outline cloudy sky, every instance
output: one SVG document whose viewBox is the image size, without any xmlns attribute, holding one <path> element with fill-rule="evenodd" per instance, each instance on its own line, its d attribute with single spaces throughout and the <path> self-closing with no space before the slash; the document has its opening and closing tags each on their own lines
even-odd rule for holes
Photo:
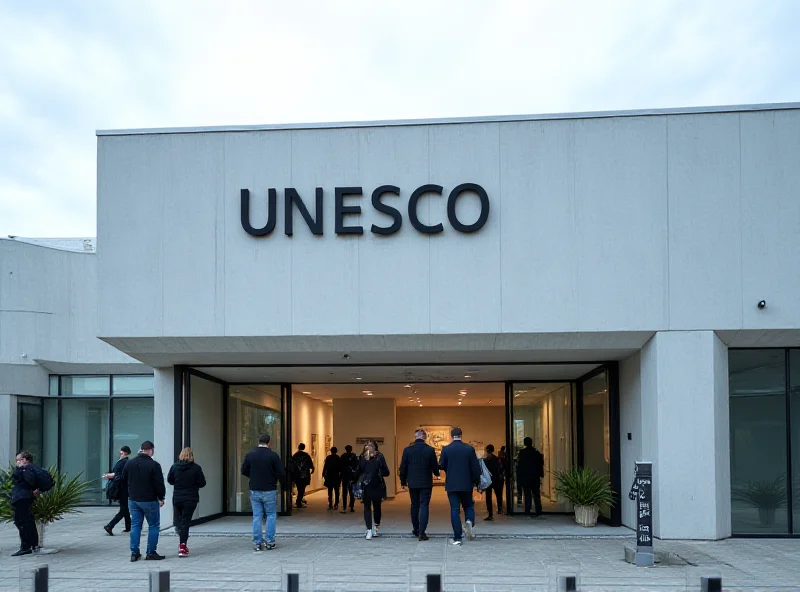
<svg viewBox="0 0 800 592">
<path fill-rule="evenodd" d="M 0 0 L 0 236 L 95 236 L 96 129 L 466 116 L 800 101 L 800 1 L 613 1 L 554 2 L 405 0 L 401 2 L 307 1 L 210 2 L 161 0 L 28 2 Z"/>
</svg>

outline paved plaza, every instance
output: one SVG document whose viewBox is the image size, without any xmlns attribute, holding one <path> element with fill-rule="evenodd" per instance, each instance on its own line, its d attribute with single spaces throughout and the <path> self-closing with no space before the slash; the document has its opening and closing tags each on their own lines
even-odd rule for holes
<svg viewBox="0 0 800 592">
<path fill-rule="evenodd" d="M 446 592 L 523 592 L 556 590 L 557 575 L 577 572 L 582 591 L 619 592 L 699 590 L 700 575 L 721 575 L 727 591 L 800 591 L 800 540 L 752 540 L 736 539 L 717 542 L 657 542 L 658 547 L 674 552 L 687 564 L 641 569 L 623 562 L 623 543 L 632 539 L 631 530 L 604 527 L 590 530 L 576 528 L 567 517 L 551 516 L 525 523 L 524 518 L 503 518 L 492 523 L 483 522 L 484 511 L 479 511 L 477 538 L 459 548 L 449 545 L 446 514 L 441 497 L 435 501 L 430 541 L 422 543 L 408 535 L 407 506 L 402 498 L 386 504 L 384 523 L 385 536 L 369 541 L 362 539 L 363 524 L 359 504 L 354 514 L 341 515 L 326 511 L 319 495 L 309 496 L 310 506 L 291 518 L 278 518 L 278 549 L 254 555 L 250 547 L 249 518 L 228 518 L 195 527 L 189 543 L 192 555 L 184 559 L 177 558 L 177 540 L 168 529 L 162 535 L 159 551 L 167 555 L 166 561 L 129 563 L 128 536 L 108 537 L 101 529 L 115 510 L 111 508 L 89 508 L 48 528 L 45 546 L 60 549 L 57 554 L 10 558 L 19 543 L 14 525 L 0 524 L 0 590 L 30 590 L 30 569 L 43 563 L 50 565 L 50 591 L 147 591 L 150 570 L 170 569 L 173 591 L 223 590 L 284 591 L 286 573 L 300 573 L 301 590 L 330 591 L 423 591 L 426 573 L 442 573 Z"/>
</svg>

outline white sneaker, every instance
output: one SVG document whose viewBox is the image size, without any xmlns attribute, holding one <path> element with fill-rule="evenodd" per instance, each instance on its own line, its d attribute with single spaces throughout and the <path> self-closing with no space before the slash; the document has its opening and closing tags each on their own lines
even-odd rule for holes
<svg viewBox="0 0 800 592">
<path fill-rule="evenodd" d="M 380 526 L 375 525 L 372 529 L 373 536 L 376 537 L 380 536 Z"/>
<path fill-rule="evenodd" d="M 373 536 L 373 533 L 372 529 L 368 529 L 366 532 L 366 540 L 371 540 Z"/>
<path fill-rule="evenodd" d="M 472 541 L 475 537 L 474 528 L 474 526 L 470 520 L 466 520 L 466 530 L 467 538 Z"/>
<path fill-rule="evenodd" d="M 462 540 L 460 539 L 453 539 L 452 541 L 452 545 L 457 546 L 461 546 L 462 544 Z"/>
</svg>

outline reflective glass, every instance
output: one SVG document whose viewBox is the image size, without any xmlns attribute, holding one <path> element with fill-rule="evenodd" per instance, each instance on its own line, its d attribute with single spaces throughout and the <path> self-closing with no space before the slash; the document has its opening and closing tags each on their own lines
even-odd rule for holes
<svg viewBox="0 0 800 592">
<path fill-rule="evenodd" d="M 112 465 L 118 457 L 119 448 L 126 445 L 130 448 L 133 454 L 137 454 L 142 442 L 146 440 L 154 441 L 154 404 L 153 399 L 142 398 L 140 399 L 115 399 L 113 403 Z"/>
<path fill-rule="evenodd" d="M 61 394 L 64 396 L 110 396 L 110 376 L 61 376 Z"/>
<path fill-rule="evenodd" d="M 154 396 L 154 379 L 153 375 L 132 375 L 128 376 L 118 375 L 113 376 L 113 392 L 114 396 Z"/>
<path fill-rule="evenodd" d="M 104 498 L 102 488 L 102 475 L 108 471 L 109 465 L 108 421 L 109 417 L 109 399 L 62 399 L 61 435 L 61 471 L 71 477 L 80 474 L 84 480 L 89 481 L 91 486 L 83 500 L 87 503 L 101 503 Z"/>
<path fill-rule="evenodd" d="M 800 534 L 800 490 L 800 349 L 789 350 L 790 360 L 789 364 L 790 374 L 791 417 L 792 465 L 793 484 L 792 489 L 793 511 L 793 524 L 794 534 Z"/>
<path fill-rule="evenodd" d="M 26 450 L 32 454 L 35 463 L 41 465 L 43 458 L 43 411 L 41 402 L 33 401 L 26 401 L 17 403 L 17 422 L 18 450 Z"/>
</svg>

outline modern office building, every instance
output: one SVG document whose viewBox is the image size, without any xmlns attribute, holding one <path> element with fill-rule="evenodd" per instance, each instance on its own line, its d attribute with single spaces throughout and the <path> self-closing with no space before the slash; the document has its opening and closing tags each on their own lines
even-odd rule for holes
<svg viewBox="0 0 800 592">
<path fill-rule="evenodd" d="M 611 525 L 634 525 L 634 506 L 627 496 L 636 459 L 654 462 L 654 530 L 656 537 L 715 539 L 736 535 L 792 535 L 800 531 L 800 494 L 800 331 L 800 104 L 465 119 L 98 132 L 98 241 L 53 247 L 16 240 L 0 240 L 0 420 L 6 429 L 0 448 L 3 463 L 20 447 L 33 449 L 42 462 L 97 479 L 119 446 L 154 438 L 157 458 L 169 464 L 183 445 L 192 445 L 208 477 L 197 518 L 248 511 L 247 483 L 238 470 L 242 455 L 265 430 L 284 459 L 303 441 L 320 463 L 327 448 L 377 438 L 392 467 L 418 425 L 429 427 L 435 446 L 446 444 L 449 427 L 458 424 L 479 450 L 488 442 L 514 453 L 528 435 L 545 455 L 549 471 L 584 465 L 607 474 L 620 502 L 603 513 Z M 548 511 L 569 511 L 548 474 L 542 487 Z M 291 514 L 288 492 L 283 492 L 282 511 Z"/>
</svg>

